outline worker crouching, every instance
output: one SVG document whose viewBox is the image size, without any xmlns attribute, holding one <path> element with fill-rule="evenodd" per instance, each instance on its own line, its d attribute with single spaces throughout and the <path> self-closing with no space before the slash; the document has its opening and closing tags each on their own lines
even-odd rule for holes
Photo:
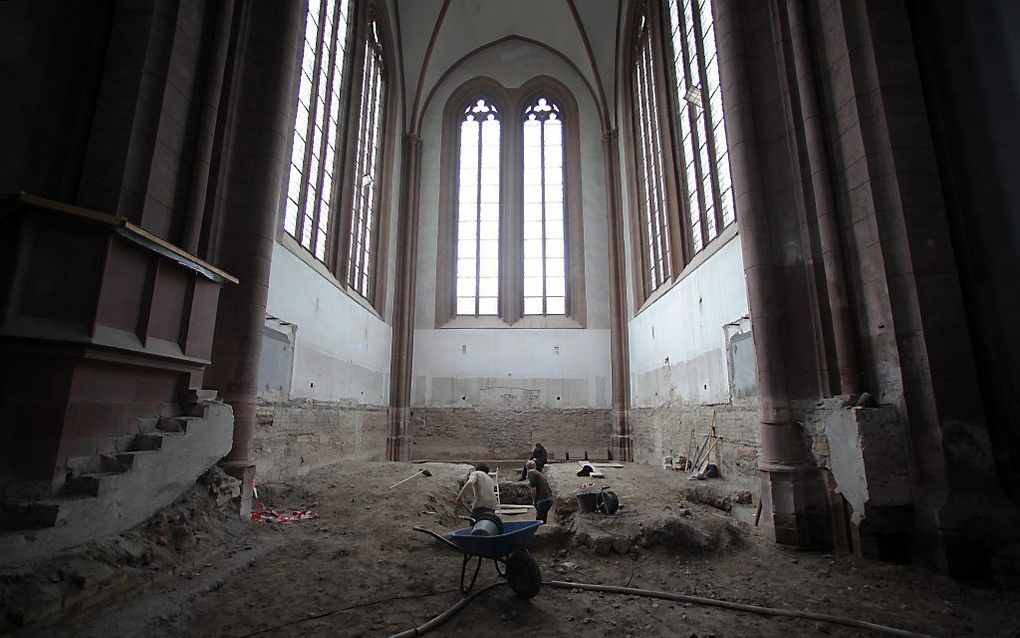
<svg viewBox="0 0 1020 638">
<path fill-rule="evenodd" d="M 553 504 L 553 494 L 549 483 L 545 475 L 538 470 L 536 462 L 530 459 L 527 463 L 527 477 L 531 490 L 533 502 L 536 509 L 536 519 L 547 523 L 548 513 Z"/>
</svg>

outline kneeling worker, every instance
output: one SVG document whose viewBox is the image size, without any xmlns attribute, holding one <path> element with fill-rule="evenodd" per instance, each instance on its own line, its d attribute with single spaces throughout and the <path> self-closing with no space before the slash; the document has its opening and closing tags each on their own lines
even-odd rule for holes
<svg viewBox="0 0 1020 638">
<path fill-rule="evenodd" d="M 536 511 L 536 519 L 547 523 L 547 514 L 553 504 L 553 496 L 551 488 L 545 475 L 537 470 L 537 465 L 534 459 L 527 462 L 527 478 L 531 489 L 533 501 Z"/>
<path fill-rule="evenodd" d="M 470 473 L 454 504 L 455 509 L 463 504 L 466 508 L 465 498 L 470 491 L 471 499 L 470 514 L 471 518 L 478 519 L 482 513 L 495 511 L 497 505 L 495 493 L 495 485 L 489 474 L 489 469 L 486 463 L 480 463 L 475 466 L 475 470 Z"/>
</svg>

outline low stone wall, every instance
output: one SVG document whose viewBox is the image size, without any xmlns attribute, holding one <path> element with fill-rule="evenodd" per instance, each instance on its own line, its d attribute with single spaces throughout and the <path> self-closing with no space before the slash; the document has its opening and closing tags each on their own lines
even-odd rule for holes
<svg viewBox="0 0 1020 638">
<path fill-rule="evenodd" d="M 710 431 L 713 411 L 716 416 L 715 424 L 719 441 L 717 445 L 722 473 L 729 478 L 755 479 L 760 445 L 759 434 L 759 412 L 757 398 L 738 400 L 728 404 L 710 405 L 685 404 L 678 402 L 668 402 L 654 408 L 631 409 L 628 418 L 632 434 L 634 461 L 658 466 L 671 449 L 675 455 L 688 455 L 693 431 L 693 447 L 695 452 Z M 712 463 L 716 462 L 716 451 L 711 454 Z"/>
<path fill-rule="evenodd" d="M 256 462 L 258 478 L 263 481 L 285 480 L 343 460 L 383 460 L 385 456 L 387 429 L 387 411 L 385 407 L 302 400 L 281 402 L 260 402 L 257 416 L 258 422 L 253 445 L 253 456 Z"/>
<path fill-rule="evenodd" d="M 546 409 L 524 410 L 489 408 L 415 408 L 412 412 L 412 459 L 481 459 L 522 458 L 528 455 L 536 442 L 541 442 L 554 458 L 564 459 L 568 452 L 571 459 L 582 459 L 586 451 L 592 458 L 605 458 L 610 443 L 611 413 L 609 409 Z"/>
</svg>

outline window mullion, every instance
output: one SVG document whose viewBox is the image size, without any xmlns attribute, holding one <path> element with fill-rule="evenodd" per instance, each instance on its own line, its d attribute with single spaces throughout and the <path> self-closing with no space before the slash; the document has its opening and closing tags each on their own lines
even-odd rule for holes
<svg viewBox="0 0 1020 638">
<path fill-rule="evenodd" d="M 716 235 L 722 230 L 721 197 L 715 163 L 717 156 L 713 132 L 714 126 L 711 109 L 707 65 L 704 49 L 704 36 L 700 10 L 691 10 L 694 23 L 694 33 L 697 56 L 697 68 L 700 80 L 706 139 L 710 163 L 708 170 L 711 176 L 712 196 L 714 201 L 713 210 Z M 708 0 L 692 0 L 692 2 L 703 2 Z"/>
<path fill-rule="evenodd" d="M 367 290 L 367 285 L 362 292 L 362 285 L 365 281 L 365 270 L 370 249 L 368 245 L 368 233 L 373 206 L 373 197 L 375 189 L 374 181 L 365 182 L 364 177 L 374 172 L 370 163 L 373 155 L 372 146 L 374 142 L 372 132 L 376 115 L 376 101 L 375 97 L 378 79 L 375 74 L 373 52 L 370 45 L 366 42 L 365 59 L 364 63 L 368 86 L 367 96 L 361 97 L 365 106 L 365 120 L 361 129 L 362 160 L 356 177 L 362 177 L 363 187 L 359 234 L 359 253 L 357 257 L 359 281 L 354 281 L 354 286 L 363 296 Z"/>
<path fill-rule="evenodd" d="M 640 172 L 638 179 L 638 186 L 639 196 L 638 207 L 641 220 L 641 254 L 645 256 L 645 262 L 642 268 L 642 277 L 646 285 L 646 293 L 655 288 L 654 274 L 654 255 L 649 251 L 654 251 L 650 237 L 645 238 L 645 233 L 650 232 L 651 225 L 651 216 L 650 205 L 651 197 L 647 161 L 647 152 L 646 109 L 644 75 L 644 44 L 638 49 L 638 62 L 635 72 L 637 108 L 637 136 L 638 168 Z"/>
<path fill-rule="evenodd" d="M 702 249 L 709 241 L 706 215 L 707 205 L 705 198 L 703 178 L 704 174 L 701 164 L 700 141 L 701 131 L 698 126 L 697 105 L 689 104 L 687 109 L 691 132 L 691 147 L 692 153 L 691 164 L 695 172 L 696 197 L 698 205 L 699 231 L 701 238 Z M 692 46 L 697 46 L 689 41 L 688 35 L 692 35 L 696 40 L 698 26 L 694 25 L 694 34 L 688 34 L 684 22 L 678 19 L 680 26 L 681 41 L 683 45 L 683 63 L 689 77 L 692 66 Z M 687 0 L 686 8 L 692 7 L 691 0 Z M 697 80 L 701 85 L 703 81 L 699 73 Z M 678 5 L 678 11 L 683 8 Z M 692 11 L 692 16 L 696 13 Z"/>
<path fill-rule="evenodd" d="M 319 87 L 319 80 L 322 61 L 323 36 L 324 26 L 322 22 L 327 0 L 322 0 L 317 16 L 316 33 L 315 61 L 312 70 L 311 86 L 308 109 L 309 110 L 305 154 L 302 173 L 302 182 L 298 207 L 299 213 L 296 238 L 300 244 L 304 246 L 303 240 L 308 208 L 308 189 L 309 183 L 316 178 L 308 174 L 314 156 L 317 151 L 314 141 L 315 121 L 317 114 L 317 98 Z M 314 211 L 315 202 L 312 202 L 312 228 L 308 247 L 310 251 L 314 242 L 314 230 L 315 226 Z M 311 19 L 310 11 L 307 19 Z"/>
<path fill-rule="evenodd" d="M 548 274 L 546 266 L 546 236 L 547 210 L 546 188 L 547 184 L 546 171 L 545 120 L 541 120 L 539 126 L 540 158 L 541 209 L 541 231 L 542 277 L 542 314 L 547 315 L 548 285 Z"/>
<path fill-rule="evenodd" d="M 481 198 L 482 188 L 483 131 L 483 121 L 479 119 L 478 132 L 478 163 L 476 169 L 476 187 L 477 191 L 475 216 L 476 220 L 475 249 L 475 315 L 480 316 L 480 282 L 481 276 L 480 272 L 481 256 L 481 214 L 482 202 Z"/>
<path fill-rule="evenodd" d="M 655 131 L 651 121 L 654 116 L 652 93 L 654 89 L 651 74 L 651 62 L 650 39 L 646 38 L 642 50 L 642 56 L 640 69 L 641 93 L 643 116 L 641 120 L 644 141 L 643 158 L 646 191 L 647 231 L 652 235 L 645 240 L 649 247 L 652 262 L 649 270 L 653 289 L 658 287 L 665 279 L 661 246 L 655 236 L 660 229 L 660 221 L 658 212 L 659 192 L 659 181 L 656 174 L 654 157 L 655 149 Z"/>
<path fill-rule="evenodd" d="M 670 248 L 668 244 L 668 230 L 666 204 L 664 155 L 662 135 L 663 131 L 659 118 L 658 97 L 656 90 L 654 56 L 654 49 L 650 37 L 648 49 L 648 88 L 651 107 L 649 118 L 649 126 L 654 127 L 656 134 L 652 136 L 653 150 L 652 158 L 656 177 L 657 200 L 655 204 L 660 260 L 660 276 L 663 283 L 672 277 L 670 258 Z"/>
</svg>

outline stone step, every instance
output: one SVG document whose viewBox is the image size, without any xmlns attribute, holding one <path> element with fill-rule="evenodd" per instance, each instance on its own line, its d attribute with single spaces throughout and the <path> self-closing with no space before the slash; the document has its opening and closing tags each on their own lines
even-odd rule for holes
<svg viewBox="0 0 1020 638">
<path fill-rule="evenodd" d="M 206 418 L 208 409 L 210 402 L 201 402 L 183 406 L 182 415 L 183 416 L 202 418 Z"/>
<path fill-rule="evenodd" d="M 60 508 L 58 503 L 43 501 L 37 502 L 6 502 L 0 503 L 0 529 L 18 530 L 54 527 L 59 520 Z"/>
<path fill-rule="evenodd" d="M 152 432 L 139 434 L 135 436 L 130 447 L 129 451 L 152 451 L 162 449 L 166 434 L 172 435 L 176 433 L 162 433 Z"/>
<path fill-rule="evenodd" d="M 193 388 L 185 391 L 181 401 L 192 404 L 208 401 L 218 401 L 218 391 L 213 389 L 197 389 Z"/>
<path fill-rule="evenodd" d="M 186 432 L 189 423 L 189 419 L 182 417 L 169 417 L 165 416 L 160 418 L 156 425 L 156 429 L 162 432 L 177 433 L 182 433 Z"/>
<path fill-rule="evenodd" d="M 115 477 L 123 476 L 124 472 L 105 472 L 103 473 L 94 473 L 68 477 L 65 482 L 63 490 L 65 495 L 73 495 L 97 497 L 104 493 L 109 488 Z"/>
<path fill-rule="evenodd" d="M 160 450 L 140 450 L 138 451 L 133 451 L 120 453 L 116 455 L 118 461 L 124 469 L 126 472 L 141 462 L 140 459 L 157 455 Z"/>
</svg>

